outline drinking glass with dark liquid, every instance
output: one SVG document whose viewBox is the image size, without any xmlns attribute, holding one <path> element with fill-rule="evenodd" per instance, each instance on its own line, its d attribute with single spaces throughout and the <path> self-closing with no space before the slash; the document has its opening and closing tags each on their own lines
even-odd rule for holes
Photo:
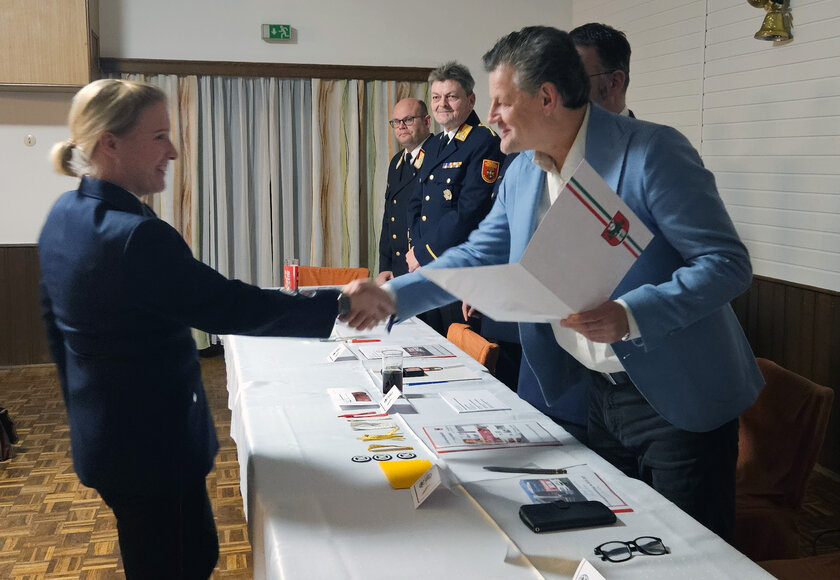
<svg viewBox="0 0 840 580">
<path fill-rule="evenodd" d="M 400 349 L 391 349 L 382 351 L 382 380 L 383 394 L 387 394 L 390 389 L 395 386 L 402 392 L 403 384 L 403 351 Z"/>
</svg>

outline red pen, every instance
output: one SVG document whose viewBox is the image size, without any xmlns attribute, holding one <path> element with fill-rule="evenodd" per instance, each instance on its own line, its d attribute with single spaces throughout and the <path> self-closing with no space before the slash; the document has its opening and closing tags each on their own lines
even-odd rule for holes
<svg viewBox="0 0 840 580">
<path fill-rule="evenodd" d="M 386 413 L 378 413 L 375 411 L 367 411 L 365 412 L 351 413 L 339 415 L 338 417 L 343 418 L 351 418 L 362 417 L 366 418 L 373 417 L 384 417 L 389 415 Z"/>
<path fill-rule="evenodd" d="M 365 343 L 376 342 L 380 342 L 380 339 L 353 339 L 348 342 L 355 343 Z"/>
</svg>

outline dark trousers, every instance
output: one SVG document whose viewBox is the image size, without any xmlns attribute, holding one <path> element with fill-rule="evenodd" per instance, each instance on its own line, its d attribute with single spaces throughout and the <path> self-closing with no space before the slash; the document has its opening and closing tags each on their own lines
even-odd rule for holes
<svg viewBox="0 0 840 580">
<path fill-rule="evenodd" d="M 119 543 L 127 580 L 142 579 L 197 579 L 206 580 L 211 574 L 218 559 L 218 538 L 204 478 L 166 496 L 145 496 L 114 494 L 100 491 L 104 501 L 112 508 L 117 520 Z"/>
<path fill-rule="evenodd" d="M 592 393 L 588 431 L 589 447 L 629 476 L 644 481 L 673 503 L 731 544 L 734 539 L 735 505 L 735 472 L 738 450 L 738 422 L 737 418 L 712 431 L 701 433 L 685 431 L 672 426 L 652 408 L 624 373 L 620 373 L 615 386 L 599 373 L 596 373 L 596 385 Z"/>
</svg>

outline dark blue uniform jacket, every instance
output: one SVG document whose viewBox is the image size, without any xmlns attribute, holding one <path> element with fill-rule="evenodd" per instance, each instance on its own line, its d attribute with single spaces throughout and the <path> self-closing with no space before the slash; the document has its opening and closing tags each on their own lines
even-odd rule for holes
<svg viewBox="0 0 840 580">
<path fill-rule="evenodd" d="M 51 352 L 57 366 L 69 417 L 74 466 L 82 484 L 113 493 L 161 494 L 178 488 L 181 483 L 205 476 L 211 468 L 218 445 L 203 386 L 192 327 L 219 334 L 325 337 L 330 334 L 337 313 L 337 291 L 319 292 L 313 297 L 293 296 L 227 279 L 195 258 L 178 232 L 159 218 L 133 194 L 110 183 L 85 176 L 78 189 L 64 194 L 52 208 L 40 236 L 42 311 Z"/>
<path fill-rule="evenodd" d="M 389 164 L 382 225 L 379 247 L 379 272 L 392 271 L 394 276 L 404 275 L 408 271 L 405 257 L 408 249 L 408 236 L 407 209 L 409 200 L 418 183 L 417 175 L 429 156 L 427 150 L 431 143 L 437 149 L 438 143 L 430 135 L 421 146 L 421 151 L 407 168 L 403 160 L 405 151 L 401 149 L 391 160 Z"/>
<path fill-rule="evenodd" d="M 408 217 L 410 226 L 410 241 L 415 257 L 422 266 L 435 259 L 447 249 L 463 242 L 487 214 L 493 203 L 493 187 L 498 177 L 500 165 L 504 157 L 499 148 L 500 138 L 488 127 L 482 125 L 474 110 L 456 133 L 454 138 L 441 150 L 440 136 L 435 136 L 430 145 L 429 150 L 438 149 L 432 157 L 427 157 L 418 175 L 418 185 L 409 203 Z"/>
</svg>

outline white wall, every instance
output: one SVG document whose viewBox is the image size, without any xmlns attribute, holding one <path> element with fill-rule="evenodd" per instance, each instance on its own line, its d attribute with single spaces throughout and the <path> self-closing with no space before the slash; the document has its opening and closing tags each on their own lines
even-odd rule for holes
<svg viewBox="0 0 840 580">
<path fill-rule="evenodd" d="M 835 0 L 794 0 L 792 7 L 795 27 L 793 41 L 783 46 L 753 39 L 764 13 L 734 0 L 709 0 L 703 123 L 703 157 L 709 168 L 715 172 L 720 190 L 741 235 L 750 250 L 755 273 L 840 292 L 840 75 L 840 38 L 836 37 L 840 18 L 840 3 Z"/>
<path fill-rule="evenodd" d="M 672 125 L 684 132 L 701 153 L 708 168 L 715 173 L 719 190 L 741 236 L 749 249 L 756 274 L 840 292 L 840 39 L 836 34 L 840 20 L 840 4 L 834 0 L 792 0 L 794 39 L 785 45 L 753 39 L 765 13 L 749 6 L 745 0 L 643 0 L 609 1 L 573 0 L 573 25 L 594 21 L 604 22 L 625 31 L 633 49 L 628 105 L 642 118 Z"/>
<path fill-rule="evenodd" d="M 69 109 L 70 95 L 58 93 L 0 92 L 0 244 L 28 244 L 36 242 L 39 231 L 48 209 L 59 194 L 74 187 L 79 180 L 54 173 L 48 159 L 50 150 L 55 142 L 68 138 L 66 120 Z M 26 146 L 24 140 L 29 134 L 35 138 L 34 146 Z"/>
<path fill-rule="evenodd" d="M 699 151 L 701 143 L 703 68 L 705 33 L 706 0 L 635 0 L 596 2 L 575 0 L 573 12 L 574 26 L 590 22 L 602 22 L 625 32 L 631 47 L 630 83 L 627 96 L 627 104 L 639 118 L 673 126 L 685 134 Z"/>
<path fill-rule="evenodd" d="M 110 0 L 100 3 L 101 56 L 127 58 L 433 67 L 449 59 L 459 60 L 469 67 L 476 79 L 477 113 L 485 119 L 488 106 L 487 79 L 479 58 L 503 34 L 530 24 L 548 24 L 568 29 L 571 20 L 572 0 L 531 0 L 515 3 L 504 0 L 473 0 L 461 3 L 450 0 L 428 0 L 418 3 L 371 0 L 340 2 L 333 0 L 280 1 L 276 0 Z M 53 143 L 68 137 L 65 120 L 71 94 L 15 93 L 0 91 L 0 244 L 34 243 L 48 208 L 61 192 L 73 187 L 75 180 L 54 175 L 46 158 Z M 261 23 L 291 24 L 297 36 L 293 43 L 267 43 L 261 39 Z M 37 145 L 28 149 L 22 142 L 26 134 L 36 135 Z"/>
</svg>

